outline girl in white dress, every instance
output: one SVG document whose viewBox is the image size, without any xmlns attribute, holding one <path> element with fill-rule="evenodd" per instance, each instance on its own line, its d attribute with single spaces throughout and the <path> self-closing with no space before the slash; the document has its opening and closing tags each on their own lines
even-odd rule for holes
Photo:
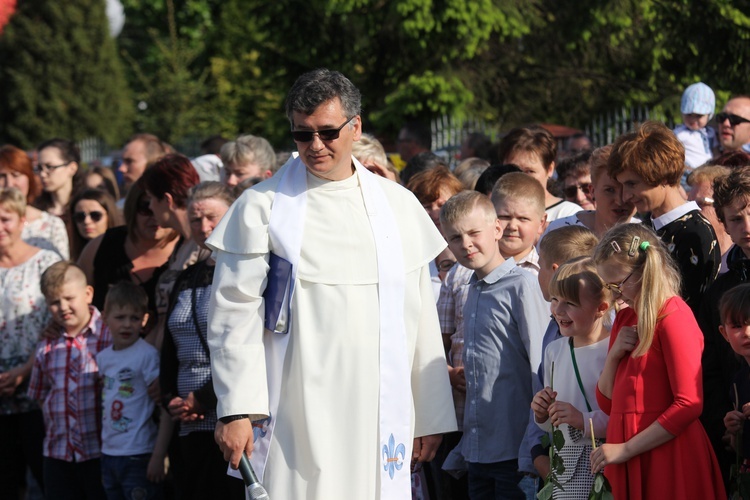
<svg viewBox="0 0 750 500">
<path fill-rule="evenodd" d="M 593 421 L 594 437 L 605 438 L 608 418 L 597 406 L 595 388 L 607 356 L 609 332 L 604 323 L 611 305 L 611 297 L 597 273 L 591 258 L 583 257 L 568 262 L 559 267 L 550 283 L 551 310 L 563 337 L 550 343 L 544 353 L 544 388 L 535 395 L 531 405 L 537 425 L 550 433 L 557 426 L 565 438 L 565 444 L 558 453 L 563 460 L 565 470 L 555 476 L 562 489 L 555 487 L 553 494 L 554 499 L 574 499 L 587 498 L 594 480 L 589 463 L 589 456 L 592 449 L 589 419 Z"/>
</svg>

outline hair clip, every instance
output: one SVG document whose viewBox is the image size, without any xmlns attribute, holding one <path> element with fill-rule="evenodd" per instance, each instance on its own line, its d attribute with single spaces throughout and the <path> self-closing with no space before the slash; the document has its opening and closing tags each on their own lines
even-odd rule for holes
<svg viewBox="0 0 750 500">
<path fill-rule="evenodd" d="M 651 244 L 647 241 L 643 241 L 639 246 L 640 250 L 645 251 L 650 245 Z"/>
<path fill-rule="evenodd" d="M 622 250 L 617 242 L 617 241 L 614 240 L 610 242 L 610 246 L 611 246 L 615 253 L 618 253 Z"/>
<path fill-rule="evenodd" d="M 639 247 L 640 240 L 641 240 L 639 236 L 633 236 L 633 238 L 631 241 L 628 252 L 628 256 L 632 257 L 635 256 L 636 252 Z"/>
</svg>

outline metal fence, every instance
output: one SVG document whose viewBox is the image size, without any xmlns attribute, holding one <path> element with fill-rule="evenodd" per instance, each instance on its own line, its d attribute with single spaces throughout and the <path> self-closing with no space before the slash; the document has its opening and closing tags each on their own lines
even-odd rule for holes
<svg viewBox="0 0 750 500">
<path fill-rule="evenodd" d="M 628 131 L 633 129 L 640 124 L 648 120 L 654 120 L 664 122 L 671 130 L 675 125 L 673 118 L 645 106 L 636 106 L 628 108 L 624 107 L 617 110 L 601 115 L 593 120 L 589 125 L 584 128 L 585 132 L 591 139 L 594 146 L 601 146 L 611 144 L 620 135 Z"/>
</svg>

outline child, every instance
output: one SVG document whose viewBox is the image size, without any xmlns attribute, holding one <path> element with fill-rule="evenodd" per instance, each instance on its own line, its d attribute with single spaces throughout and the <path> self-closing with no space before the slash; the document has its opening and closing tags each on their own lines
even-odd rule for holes
<svg viewBox="0 0 750 500">
<path fill-rule="evenodd" d="M 97 309 L 90 305 L 93 297 L 93 288 L 87 285 L 83 271 L 72 262 L 62 261 L 52 265 L 41 276 L 41 289 L 54 322 L 61 334 L 58 338 L 42 340 L 38 345 L 29 385 L 29 396 L 41 402 L 45 423 L 43 475 L 46 489 L 52 498 L 105 499 L 101 481 L 100 456 L 100 430 L 98 398 L 98 368 L 95 356 L 111 344 L 111 336 Z"/>
<path fill-rule="evenodd" d="M 681 99 L 681 109 L 683 124 L 676 127 L 674 133 L 685 148 L 685 162 L 688 167 L 687 173 L 711 160 L 713 156 L 713 151 L 718 147 L 716 133 L 712 127 L 707 127 L 708 121 L 713 117 L 715 106 L 715 95 L 711 88 L 702 82 L 698 82 L 687 87 L 684 92 Z"/>
<path fill-rule="evenodd" d="M 592 449 L 589 419 L 593 420 L 595 437 L 605 438 L 608 417 L 598 407 L 595 397 L 595 388 L 607 355 L 609 333 L 604 324 L 604 319 L 610 307 L 611 298 L 598 275 L 590 257 L 583 257 L 568 262 L 560 266 L 555 273 L 549 286 L 553 315 L 563 336 L 547 346 L 544 359 L 544 379 L 547 385 L 536 394 L 531 404 L 536 424 L 546 432 L 551 432 L 554 426 L 559 427 L 565 438 L 565 443 L 559 454 L 563 459 L 565 471 L 556 477 L 565 489 L 553 491 L 553 498 L 585 498 L 591 489 L 594 477 L 591 473 L 588 459 Z M 555 387 L 549 387 L 552 380 Z"/>
<path fill-rule="evenodd" d="M 550 132 L 538 125 L 533 125 L 526 127 L 520 127 L 512 130 L 500 141 L 498 156 L 501 163 L 506 164 L 514 164 L 520 167 L 522 172 L 536 179 L 544 189 L 545 197 L 544 205 L 547 215 L 547 223 L 566 216 L 572 215 L 581 210 L 580 206 L 553 195 L 547 188 L 554 173 L 557 154 L 557 142 Z"/>
<path fill-rule="evenodd" d="M 701 364 L 703 336 L 688 306 L 679 295 L 680 276 L 665 246 L 653 231 L 639 224 L 624 224 L 607 231 L 593 254 L 597 271 L 608 289 L 631 306 L 618 311 L 611 333 L 609 351 L 595 391 L 599 407 L 610 416 L 605 443 L 593 451 L 590 458 L 593 473 L 604 471 L 612 487 L 614 498 L 726 498 L 719 468 L 704 430 L 698 419 L 702 407 Z M 669 478 L 668 482 L 653 478 Z"/>
<path fill-rule="evenodd" d="M 499 251 L 503 258 L 513 258 L 517 265 L 535 274 L 539 272 L 538 257 L 534 245 L 537 240 L 544 230 L 546 218 L 544 200 L 545 192 L 541 185 L 531 177 L 522 173 L 508 173 L 500 178 L 493 188 L 491 197 L 502 232 L 502 236 L 498 242 Z"/>
<path fill-rule="evenodd" d="M 727 412 L 724 418 L 724 423 L 728 432 L 735 435 L 742 430 L 742 443 L 735 442 L 735 447 L 740 446 L 743 460 L 741 472 L 749 472 L 748 467 L 750 456 L 750 403 L 750 346 L 748 342 L 750 338 L 750 284 L 743 284 L 729 290 L 723 295 L 720 305 L 722 323 L 719 327 L 721 333 L 728 342 L 735 353 L 744 360 L 740 369 L 735 375 L 733 386 L 730 391 L 731 399 L 735 401 L 735 409 Z"/>
<path fill-rule="evenodd" d="M 533 275 L 519 268 L 513 259 L 504 259 L 498 248 L 498 242 L 502 236 L 501 222 L 497 220 L 494 206 L 488 197 L 478 192 L 462 192 L 449 199 L 441 210 L 441 225 L 449 246 L 461 265 L 473 270 L 464 312 L 464 345 L 463 358 L 466 377 L 466 407 L 461 451 L 468 465 L 469 494 L 472 499 L 495 498 L 495 491 L 504 491 L 508 498 L 520 498 L 523 494 L 518 486 L 521 476 L 518 472 L 518 450 L 529 419 L 528 407 L 533 396 L 532 381 L 541 358 L 541 336 L 544 329 L 547 308 Z"/>
<path fill-rule="evenodd" d="M 574 258 L 592 256 L 598 240 L 592 231 L 582 226 L 564 226 L 548 234 L 539 244 L 539 267 L 538 282 L 545 300 L 550 302 L 549 286 L 555 272 L 562 264 Z M 523 450 L 529 450 L 535 472 L 544 479 L 549 473 L 549 456 L 547 450 L 541 445 L 541 437 L 545 434 L 535 423 L 531 417 L 520 453 L 527 453 Z M 549 343 L 561 337 L 558 325 L 553 316 L 550 320 L 544 335 L 542 346 L 542 359 L 544 359 L 544 353 Z M 535 393 L 543 388 L 543 366 L 541 362 L 538 371 L 539 376 L 533 380 Z"/>
<path fill-rule="evenodd" d="M 699 322 L 705 338 L 705 347 L 703 355 L 703 384 L 705 396 L 703 413 L 701 419 L 712 443 L 727 483 L 729 467 L 734 461 L 734 454 L 726 451 L 723 439 L 725 431 L 723 421 L 724 415 L 732 409 L 731 400 L 726 397 L 727 390 L 741 365 L 728 343 L 720 335 L 719 326 L 723 323 L 719 309 L 719 300 L 725 292 L 739 285 L 750 281 L 750 166 L 734 168 L 728 176 L 722 176 L 715 179 L 713 185 L 714 208 L 718 219 L 722 222 L 734 245 L 728 252 L 727 259 L 728 271 L 718 277 L 706 292 L 699 317 Z"/>
<path fill-rule="evenodd" d="M 164 461 L 169 440 L 169 433 L 160 432 L 158 443 L 156 425 L 152 418 L 155 406 L 147 392 L 147 387 L 159 377 L 159 355 L 157 350 L 139 336 L 148 319 L 148 298 L 142 287 L 130 282 L 119 282 L 107 292 L 103 315 L 111 334 L 113 343 L 96 356 L 102 381 L 102 479 L 108 499 L 133 498 L 150 499 L 160 497 L 160 490 L 156 483 L 164 478 Z"/>
</svg>

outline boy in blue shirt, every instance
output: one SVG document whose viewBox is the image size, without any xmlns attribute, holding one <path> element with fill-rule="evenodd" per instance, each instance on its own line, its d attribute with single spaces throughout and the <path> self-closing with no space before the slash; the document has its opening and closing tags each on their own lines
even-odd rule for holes
<svg viewBox="0 0 750 500">
<path fill-rule="evenodd" d="M 503 237 L 503 227 L 497 217 L 495 208 L 487 196 L 476 192 L 462 192 L 448 200 L 441 210 L 441 225 L 451 250 L 462 265 L 474 271 L 464 312 L 464 366 L 466 382 L 466 402 L 462 453 L 468 465 L 470 497 L 474 500 L 507 498 L 524 500 L 525 496 L 518 484 L 522 476 L 518 471 L 518 452 L 529 418 L 528 409 L 533 396 L 532 383 L 541 360 L 542 339 L 549 314 L 547 305 L 542 296 L 535 276 L 517 266 L 513 258 L 505 259 L 500 252 L 497 242 Z M 530 201 L 520 192 L 515 199 Z"/>
</svg>

